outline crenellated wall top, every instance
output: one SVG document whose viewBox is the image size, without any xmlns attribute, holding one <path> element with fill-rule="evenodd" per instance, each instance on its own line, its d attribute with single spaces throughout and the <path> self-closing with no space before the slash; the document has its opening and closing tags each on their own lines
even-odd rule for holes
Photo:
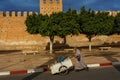
<svg viewBox="0 0 120 80">
<path fill-rule="evenodd" d="M 62 0 L 41 0 L 41 2 L 45 4 L 48 3 L 62 3 Z"/>
<path fill-rule="evenodd" d="M 107 15 L 112 16 L 116 16 L 119 12 L 120 14 L 120 11 L 100 11 L 101 12 L 108 12 L 109 14 Z M 95 13 L 96 15 L 99 11 L 95 11 Z"/>
<path fill-rule="evenodd" d="M 25 11 L 23 12 L 18 11 L 18 12 L 13 11 L 11 12 L 8 11 L 4 12 L 1 11 L 0 13 L 0 17 L 27 17 L 27 15 L 38 14 L 40 14 L 38 12 L 34 12 L 34 14 L 32 11 L 30 12 Z M 103 11 L 105 12 L 109 12 L 109 15 L 116 16 L 119 12 L 120 14 L 120 11 Z M 99 11 L 96 11 L 96 15 L 97 13 Z M 102 10 L 101 12 L 103 12 Z"/>
<path fill-rule="evenodd" d="M 27 15 L 38 14 L 38 12 L 33 12 L 35 13 L 31 12 L 26 12 L 28 11 L 22 12 L 18 11 L 18 12 L 13 11 L 11 12 L 7 11 L 5 12 L 0 12 L 0 17 L 26 17 Z"/>
</svg>

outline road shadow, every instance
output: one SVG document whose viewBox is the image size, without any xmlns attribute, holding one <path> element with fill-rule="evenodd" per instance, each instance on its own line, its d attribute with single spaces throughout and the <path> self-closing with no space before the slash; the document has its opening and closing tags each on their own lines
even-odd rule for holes
<svg viewBox="0 0 120 80">
<path fill-rule="evenodd" d="M 119 52 L 112 52 L 108 51 L 108 52 L 103 51 L 101 52 L 100 52 L 96 54 L 91 54 L 84 56 L 87 57 L 93 56 L 98 57 L 103 57 L 110 61 L 110 62 L 115 63 L 113 62 L 118 62 L 120 61 L 115 58 L 116 57 L 120 57 L 120 55 L 117 54 L 120 54 Z M 120 65 L 112 65 L 116 70 L 120 72 Z"/>
<path fill-rule="evenodd" d="M 72 57 L 71 52 L 70 54 L 68 53 L 53 53 L 52 58 L 53 59 L 51 59 L 45 63 L 41 65 L 36 67 L 36 69 L 42 67 L 49 67 L 49 65 L 56 63 L 59 56 Z"/>
<path fill-rule="evenodd" d="M 120 64 L 118 65 L 113 65 L 116 70 L 120 72 Z"/>
<path fill-rule="evenodd" d="M 117 62 L 119 61 L 115 58 L 113 57 L 119 53 L 117 52 L 100 52 L 101 55 L 98 56 L 102 56 L 108 60 L 112 62 Z"/>
<path fill-rule="evenodd" d="M 50 65 L 56 62 L 57 58 L 61 55 L 68 56 L 63 53 L 57 54 L 58 53 L 53 53 L 53 55 L 51 55 L 45 54 L 49 57 L 53 56 L 51 57 L 54 57 L 45 63 L 41 65 L 36 67 L 35 69 L 38 70 L 36 69 L 44 68 L 44 72 L 49 71 L 49 66 L 47 65 Z M 32 80 L 41 74 L 43 72 L 37 72 L 33 73 L 26 77 L 21 80 Z"/>
<path fill-rule="evenodd" d="M 0 68 L 0 70 L 13 66 L 20 64 L 26 61 L 27 60 L 21 60 L 21 61 L 8 65 Z"/>
<path fill-rule="evenodd" d="M 33 80 L 33 79 L 41 74 L 41 72 L 35 72 L 37 73 L 32 73 L 32 74 L 22 79 L 23 80 Z"/>
<path fill-rule="evenodd" d="M 58 57 L 62 55 L 68 57 L 73 57 L 74 53 L 72 56 L 70 52 L 70 55 L 69 53 L 59 52 L 54 52 L 51 54 L 46 53 L 48 54 L 45 53 L 44 55 L 48 57 L 52 57 L 50 60 L 43 64 L 39 66 L 36 66 L 35 70 L 36 68 L 36 70 L 42 68 L 44 68 L 44 72 L 49 71 L 49 67 L 53 64 L 57 62 Z M 54 43 L 54 47 L 53 48 L 55 51 L 60 50 L 58 51 L 63 51 L 64 48 L 71 48 L 67 45 L 61 44 L 59 42 L 55 42 L 57 43 Z M 42 73 L 40 72 L 36 72 L 34 73 L 33 73 L 30 75 L 22 79 L 23 80 L 31 80 L 40 75 Z M 46 50 L 49 50 L 49 42 L 48 45 L 46 48 Z M 58 47 L 58 45 L 59 45 L 59 46 Z M 56 46 L 57 46 L 57 47 L 56 48 Z"/>
<path fill-rule="evenodd" d="M 47 71 L 48 71 L 48 64 L 53 63 L 54 63 L 54 61 L 58 58 L 56 57 L 52 59 L 45 63 L 41 65 L 36 67 L 35 69 L 38 70 L 36 69 L 44 68 L 44 72 Z M 33 73 L 30 75 L 22 79 L 23 80 L 32 80 L 41 74 L 43 72 L 37 72 Z"/>
<path fill-rule="evenodd" d="M 90 54 L 90 53 L 84 56 L 85 57 L 95 56 L 96 57 L 103 57 L 110 61 L 111 62 L 118 62 L 120 60 L 118 60 L 114 57 L 119 57 L 118 53 L 119 54 L 118 52 L 113 52 L 109 51 L 107 52 L 103 51 L 101 52 L 97 52 L 94 54 Z"/>
</svg>

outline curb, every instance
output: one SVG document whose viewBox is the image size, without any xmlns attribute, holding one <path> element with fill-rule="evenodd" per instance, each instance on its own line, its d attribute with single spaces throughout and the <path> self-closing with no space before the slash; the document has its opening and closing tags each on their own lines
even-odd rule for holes
<svg viewBox="0 0 120 80">
<path fill-rule="evenodd" d="M 10 71 L 0 72 L 0 76 L 7 75 L 22 74 L 26 74 L 38 72 L 44 72 L 46 70 L 44 68 L 41 68 L 37 69 L 32 69 L 24 70 L 14 71 Z"/>
<path fill-rule="evenodd" d="M 112 66 L 120 64 L 120 62 L 107 62 L 109 63 L 105 63 L 95 64 L 89 64 L 86 66 L 91 67 L 98 67 L 106 66 L 110 66 L 114 65 Z"/>
<path fill-rule="evenodd" d="M 50 71 L 50 69 L 46 67 L 42 67 L 44 68 L 34 69 L 23 70 L 15 71 L 8 71 L 0 72 L 0 76 L 7 75 L 21 74 L 26 74 L 40 72 L 45 72 Z M 90 64 L 86 65 L 90 68 L 93 67 L 98 67 L 106 66 L 110 66 L 114 65 L 112 66 L 120 64 L 120 62 L 107 62 L 109 63 L 105 63 L 95 64 Z"/>
</svg>

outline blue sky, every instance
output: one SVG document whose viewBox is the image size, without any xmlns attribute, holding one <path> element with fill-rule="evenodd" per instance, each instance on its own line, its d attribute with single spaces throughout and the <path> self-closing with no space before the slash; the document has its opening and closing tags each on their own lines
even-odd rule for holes
<svg viewBox="0 0 120 80">
<path fill-rule="evenodd" d="M 119 11 L 120 9 L 120 0 L 63 0 L 63 10 L 65 11 L 70 8 L 73 9 L 74 9 L 79 11 L 82 6 L 84 6 L 88 9 L 91 8 L 93 10 L 104 10 Z M 23 11 L 21 12 L 26 11 L 39 12 L 39 0 L 0 0 L 0 11 L 5 11 L 3 12 L 8 11 Z"/>
</svg>

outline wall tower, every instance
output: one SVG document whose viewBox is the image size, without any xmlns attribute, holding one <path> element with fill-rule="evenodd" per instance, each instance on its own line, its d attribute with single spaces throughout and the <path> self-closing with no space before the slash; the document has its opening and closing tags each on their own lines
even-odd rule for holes
<svg viewBox="0 0 120 80">
<path fill-rule="evenodd" d="M 51 12 L 58 12 L 62 11 L 62 0 L 40 0 L 40 13 L 44 15 L 47 14 L 49 15 L 53 13 Z"/>
</svg>

